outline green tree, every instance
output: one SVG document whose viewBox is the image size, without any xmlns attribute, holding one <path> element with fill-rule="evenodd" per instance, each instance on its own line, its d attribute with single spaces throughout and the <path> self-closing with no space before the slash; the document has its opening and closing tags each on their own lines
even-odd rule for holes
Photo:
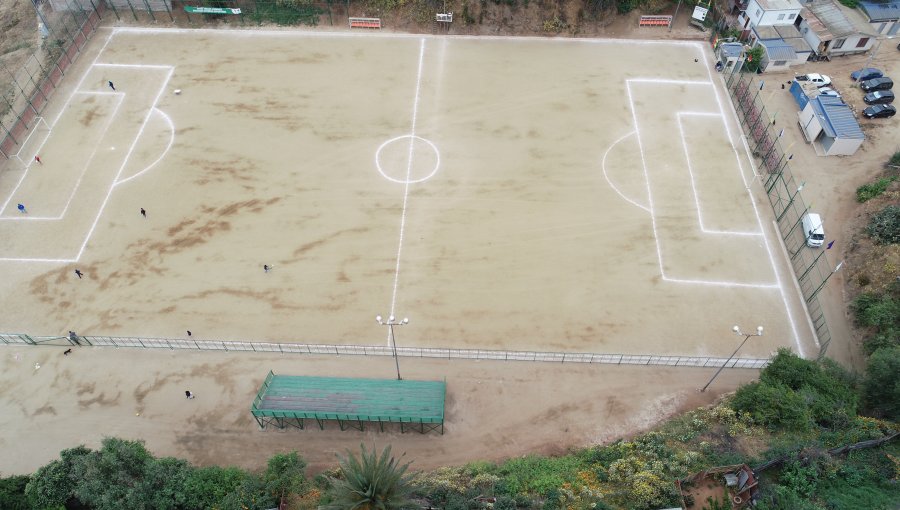
<svg viewBox="0 0 900 510">
<path fill-rule="evenodd" d="M 346 457 L 339 457 L 340 478 L 331 479 L 332 486 L 329 492 L 331 502 L 325 507 L 331 510 L 388 510 L 410 508 L 414 507 L 409 500 L 411 475 L 406 474 L 410 463 L 402 464 L 391 455 L 391 446 L 386 447 L 379 456 L 374 447 L 370 452 L 361 444 L 361 453 L 359 457 L 348 450 Z"/>
<path fill-rule="evenodd" d="M 730 404 L 735 411 L 748 413 L 758 423 L 773 429 L 782 427 L 791 430 L 803 431 L 809 429 L 811 420 L 807 409 L 802 397 L 785 385 L 759 382 L 754 382 L 742 386 L 737 390 Z"/>
<path fill-rule="evenodd" d="M 900 347 L 878 349 L 869 359 L 864 386 L 865 404 L 871 409 L 882 414 L 892 420 L 900 420 Z"/>
<path fill-rule="evenodd" d="M 238 491 L 247 475 L 243 470 L 233 467 L 224 468 L 216 466 L 192 469 L 187 475 L 184 485 L 185 508 L 191 510 L 207 510 L 218 505 L 231 493 Z"/>
<path fill-rule="evenodd" d="M 60 459 L 53 461 L 37 470 L 32 476 L 25 489 L 26 495 L 33 508 L 44 509 L 62 508 L 67 503 L 76 498 L 75 493 L 79 479 L 78 474 L 81 470 L 81 466 L 92 452 L 84 446 L 79 446 L 74 448 L 63 450 L 60 454 Z"/>
<path fill-rule="evenodd" d="M 747 60 L 745 66 L 746 70 L 750 72 L 755 72 L 759 70 L 763 54 L 763 49 L 761 45 L 757 45 L 749 50 L 747 53 Z"/>
<path fill-rule="evenodd" d="M 144 482 L 149 466 L 154 459 L 141 442 L 112 438 L 105 438 L 99 451 L 91 452 L 80 465 L 80 469 L 76 473 L 79 479 L 74 491 L 78 499 L 95 510 L 117 510 L 124 507 L 137 509 L 146 507 Z"/>
<path fill-rule="evenodd" d="M 287 454 L 277 454 L 269 459 L 264 479 L 267 492 L 278 500 L 283 496 L 294 494 L 303 494 L 309 486 L 305 476 L 306 463 L 295 451 Z"/>
<path fill-rule="evenodd" d="M 31 507 L 25 494 L 25 489 L 30 479 L 30 476 L 24 475 L 19 475 L 0 479 L 0 507 L 4 510 L 30 510 Z"/>
</svg>

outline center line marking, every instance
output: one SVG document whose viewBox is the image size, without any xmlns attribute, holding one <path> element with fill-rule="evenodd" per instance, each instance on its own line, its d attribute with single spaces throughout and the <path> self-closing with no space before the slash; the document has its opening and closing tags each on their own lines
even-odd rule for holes
<svg viewBox="0 0 900 510">
<path fill-rule="evenodd" d="M 390 310 L 390 317 L 395 316 L 395 309 L 399 280 L 401 258 L 408 203 L 414 148 L 418 107 L 424 58 L 425 44 L 426 40 L 423 37 L 420 41 L 420 47 L 416 85 L 412 117 L 406 177 L 405 181 L 402 208 L 395 272 Z M 390 331 L 388 334 L 388 342 L 390 342 Z"/>
</svg>

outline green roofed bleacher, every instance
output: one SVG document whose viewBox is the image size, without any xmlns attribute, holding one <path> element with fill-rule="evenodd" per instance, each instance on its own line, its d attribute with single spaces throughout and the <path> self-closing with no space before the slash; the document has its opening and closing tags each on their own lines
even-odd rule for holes
<svg viewBox="0 0 900 510">
<path fill-rule="evenodd" d="M 382 430 L 384 423 L 399 423 L 403 432 L 406 425 L 417 425 L 422 433 L 439 429 L 443 432 L 446 385 L 445 381 L 430 381 L 294 376 L 279 376 L 270 371 L 252 404 L 251 412 L 262 429 L 271 424 L 279 428 L 292 427 L 304 429 L 304 419 L 314 419 L 322 429 L 326 420 L 337 421 L 342 429 L 351 428 L 363 429 L 365 422 L 378 423 Z"/>
</svg>

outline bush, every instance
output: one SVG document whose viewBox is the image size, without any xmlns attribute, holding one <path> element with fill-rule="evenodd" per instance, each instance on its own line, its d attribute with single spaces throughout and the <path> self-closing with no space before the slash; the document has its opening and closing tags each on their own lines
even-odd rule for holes
<svg viewBox="0 0 900 510">
<path fill-rule="evenodd" d="M 890 348 L 900 345 L 900 297 L 896 296 L 899 285 L 895 283 L 888 292 L 883 294 L 869 293 L 860 294 L 854 301 L 851 307 L 858 325 L 874 329 L 873 334 L 864 341 L 864 350 L 870 355 L 880 348 Z"/>
<path fill-rule="evenodd" d="M 900 167 L 900 151 L 894 153 L 890 159 L 889 158 L 888 165 L 891 166 Z"/>
<path fill-rule="evenodd" d="M 869 223 L 866 230 L 876 243 L 884 245 L 900 243 L 900 206 L 894 205 L 889 205 L 873 216 Z"/>
<path fill-rule="evenodd" d="M 782 428 L 797 431 L 805 431 L 810 428 L 811 420 L 803 398 L 784 384 L 773 384 L 758 382 L 754 382 L 740 387 L 735 394 L 731 402 L 732 407 L 739 412 L 747 412 L 758 423 L 771 429 Z"/>
<path fill-rule="evenodd" d="M 636 0 L 616 0 L 616 7 L 619 14 L 625 14 L 632 11 L 636 6 Z"/>
<path fill-rule="evenodd" d="M 884 177 L 873 183 L 866 184 L 857 188 L 857 201 L 863 203 L 869 200 L 877 197 L 884 193 L 890 185 L 897 178 L 894 176 L 892 177 Z"/>
<path fill-rule="evenodd" d="M 864 397 L 866 406 L 892 420 L 900 420 L 900 375 L 900 347 L 876 350 L 869 359 L 864 386 Z"/>
</svg>

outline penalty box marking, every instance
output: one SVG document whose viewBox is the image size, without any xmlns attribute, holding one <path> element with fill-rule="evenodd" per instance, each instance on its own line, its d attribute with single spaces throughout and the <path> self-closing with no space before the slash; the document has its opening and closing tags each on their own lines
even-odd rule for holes
<svg viewBox="0 0 900 510">
<path fill-rule="evenodd" d="M 666 281 L 689 284 L 731 287 L 744 287 L 766 289 L 780 289 L 779 283 L 750 283 L 731 280 L 711 280 L 692 278 L 678 278 L 667 273 L 664 264 L 664 257 L 660 238 L 657 214 L 657 207 L 654 201 L 644 142 L 639 122 L 632 89 L 632 83 L 642 83 L 668 85 L 706 86 L 713 87 L 712 81 L 687 80 L 650 79 L 627 79 L 626 84 L 626 90 L 634 124 L 634 131 L 637 136 L 638 146 L 645 179 L 648 203 L 661 278 Z M 743 234 L 738 235 L 729 233 L 705 232 L 703 234 L 719 237 L 729 237 L 733 236 L 738 238 L 747 237 Z M 688 112 L 692 114 L 701 114 L 713 116 L 722 116 L 721 109 L 719 113 L 711 112 Z M 686 141 L 682 140 L 682 145 L 686 145 Z"/>
<path fill-rule="evenodd" d="M 115 95 L 117 92 L 85 91 L 79 90 L 88 75 L 96 68 L 124 68 L 165 70 L 166 74 L 143 119 L 139 129 L 128 149 L 100 204 L 97 212 L 75 256 L 68 258 L 16 257 L 0 257 L 0 261 L 23 262 L 67 263 L 79 261 L 111 196 L 113 190 L 116 186 L 142 174 L 157 164 L 171 147 L 175 139 L 171 139 L 162 156 L 150 165 L 131 177 L 122 180 L 122 173 L 127 166 L 136 147 L 142 136 L 151 117 L 156 113 L 162 114 L 172 129 L 172 137 L 174 137 L 174 127 L 170 118 L 156 107 L 174 72 L 174 66 L 135 64 L 99 63 L 96 61 L 115 33 L 115 30 L 107 39 L 103 47 L 90 66 L 86 70 L 75 90 L 72 92 L 54 121 L 51 128 L 57 124 L 74 97 L 81 94 L 106 95 Z M 56 218 L 35 218 L 49 221 L 58 221 L 66 216 L 63 214 Z M 99 140 L 92 153 L 92 159 L 100 144 Z M 11 220 L 22 220 L 25 218 L 7 218 Z M 111 119 L 115 120 L 115 115 L 110 115 Z M 123 98 L 126 93 L 120 92 Z"/>
<path fill-rule="evenodd" d="M 101 130 L 80 130 L 88 132 L 88 140 L 92 142 L 93 148 L 88 155 L 73 185 L 69 187 L 68 197 L 64 198 L 64 205 L 59 213 L 55 215 L 37 215 L 29 214 L 23 215 L 18 213 L 14 216 L 2 216 L 24 182 L 23 196 L 19 197 L 20 201 L 27 203 L 31 202 L 30 198 L 23 197 L 40 197 L 42 204 L 53 203 L 52 197 L 47 190 L 33 190 L 29 193 L 27 188 L 31 182 L 35 187 L 48 182 L 46 177 L 28 180 L 30 166 L 25 171 L 0 209 L 0 221 L 54 221 L 61 220 L 66 214 L 71 203 L 79 188 L 87 170 L 91 165 L 101 144 L 114 120 L 125 97 L 125 93 L 102 93 L 87 91 L 75 91 L 74 95 L 105 97 L 114 98 L 114 105 Z M 64 192 L 67 188 L 63 186 L 58 173 L 52 182 L 53 186 L 49 192 Z M 41 146 L 41 148 L 49 141 L 55 136 L 60 134 L 60 130 L 51 130 L 50 134 Z M 76 155 L 68 154 L 65 164 L 81 159 Z M 58 125 L 61 116 L 54 125 Z M 68 129 L 74 131 L 74 127 Z"/>
</svg>

